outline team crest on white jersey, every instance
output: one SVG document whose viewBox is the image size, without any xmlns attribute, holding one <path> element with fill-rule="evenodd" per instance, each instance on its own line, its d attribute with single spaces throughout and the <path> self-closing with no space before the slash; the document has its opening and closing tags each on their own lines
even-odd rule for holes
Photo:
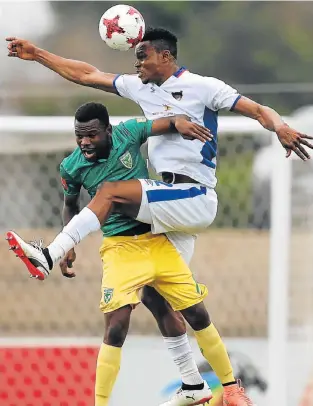
<svg viewBox="0 0 313 406">
<path fill-rule="evenodd" d="M 171 93 L 174 98 L 178 101 L 180 101 L 182 99 L 183 95 L 183 91 L 179 91 L 177 92 L 173 92 Z"/>
<path fill-rule="evenodd" d="M 124 166 L 129 169 L 131 169 L 133 166 L 133 162 L 132 157 L 129 151 L 128 151 L 124 153 L 119 159 Z"/>
</svg>

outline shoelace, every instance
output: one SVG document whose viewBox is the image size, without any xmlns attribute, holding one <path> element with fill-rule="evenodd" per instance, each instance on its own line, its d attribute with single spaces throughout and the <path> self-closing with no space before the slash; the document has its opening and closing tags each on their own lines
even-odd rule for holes
<svg viewBox="0 0 313 406">
<path fill-rule="evenodd" d="M 30 241 L 30 244 L 36 249 L 40 251 L 42 251 L 43 247 L 42 249 L 43 245 L 43 239 L 40 239 L 38 242 L 34 240 L 35 241 Z"/>
</svg>

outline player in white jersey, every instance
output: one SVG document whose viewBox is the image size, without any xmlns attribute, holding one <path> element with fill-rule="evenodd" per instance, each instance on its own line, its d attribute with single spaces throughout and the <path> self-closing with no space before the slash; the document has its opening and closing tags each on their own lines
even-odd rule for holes
<svg viewBox="0 0 313 406">
<path fill-rule="evenodd" d="M 151 223 L 155 233 L 168 232 L 184 232 L 193 233 L 207 228 L 215 218 L 217 207 L 217 198 L 214 189 L 216 182 L 215 174 L 217 145 L 217 112 L 222 109 L 231 110 L 259 121 L 262 126 L 276 133 L 288 156 L 294 151 L 303 160 L 310 158 L 303 146 L 313 147 L 305 138 L 311 138 L 289 127 L 275 111 L 239 95 L 234 89 L 217 79 L 195 75 L 177 65 L 177 38 L 167 30 L 153 29 L 147 31 L 142 41 L 136 48 L 136 75 L 117 75 L 104 73 L 92 66 L 83 62 L 65 59 L 38 48 L 27 41 L 8 37 L 9 56 L 36 61 L 53 70 L 70 81 L 127 97 L 139 104 L 147 118 L 154 118 L 181 113 L 186 114 L 195 122 L 206 125 L 214 136 L 214 140 L 204 145 L 197 141 L 181 140 L 171 135 L 163 136 L 148 145 L 149 158 L 154 168 L 163 178 L 164 183 L 149 180 L 117 182 L 103 185 L 86 209 L 76 216 L 48 247 L 49 255 L 44 256 L 42 250 L 33 251 L 38 263 L 49 273 L 47 258 L 54 263 L 89 233 L 98 229 L 105 220 L 116 202 L 125 203 L 125 211 L 141 221 Z M 224 405 L 233 406 L 251 405 L 250 401 L 233 381 L 227 382 L 222 381 L 224 385 Z M 197 404 L 185 396 L 178 396 L 166 404 L 172 406 Z M 149 307 L 152 312 L 157 312 L 152 303 L 160 304 L 161 299 L 152 291 L 146 291 L 146 304 L 153 297 Z M 188 244 L 188 239 L 178 233 L 178 240 Z M 190 235 L 190 245 L 194 238 Z M 23 242 L 24 248 L 28 244 Z M 217 350 L 220 344 L 218 340 Z"/>
</svg>

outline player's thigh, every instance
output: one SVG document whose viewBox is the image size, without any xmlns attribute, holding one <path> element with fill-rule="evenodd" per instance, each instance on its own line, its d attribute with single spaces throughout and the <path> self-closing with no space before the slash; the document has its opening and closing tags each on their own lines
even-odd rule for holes
<svg viewBox="0 0 313 406">
<path fill-rule="evenodd" d="M 193 234 L 205 229 L 212 223 L 216 215 L 217 209 L 217 196 L 214 190 L 198 184 L 168 184 L 158 181 L 146 180 L 140 180 L 142 187 L 142 198 L 137 220 L 151 224 L 153 233 L 162 233 L 172 231 L 179 231 Z"/>
<path fill-rule="evenodd" d="M 103 182 L 97 191 L 95 198 L 99 201 L 105 196 L 110 196 L 114 202 L 127 204 L 131 204 L 140 206 L 142 198 L 142 189 L 140 181 L 136 179 L 121 181 L 109 182 Z"/>
<path fill-rule="evenodd" d="M 152 258 L 156 265 L 156 276 L 152 286 L 169 302 L 173 309 L 177 311 L 188 308 L 202 301 L 207 295 L 207 288 L 202 284 L 196 282 L 190 269 L 184 260 L 169 240 L 157 240 L 151 254 Z"/>
<path fill-rule="evenodd" d="M 145 241 L 142 246 L 132 237 L 111 237 L 105 238 L 100 250 L 100 254 L 103 267 L 103 273 L 101 287 L 101 294 L 100 307 L 101 311 L 105 313 L 113 311 L 127 305 L 135 305 L 140 303 L 140 297 L 138 293 L 141 288 L 152 281 L 154 276 L 154 269 L 145 246 Z"/>
</svg>

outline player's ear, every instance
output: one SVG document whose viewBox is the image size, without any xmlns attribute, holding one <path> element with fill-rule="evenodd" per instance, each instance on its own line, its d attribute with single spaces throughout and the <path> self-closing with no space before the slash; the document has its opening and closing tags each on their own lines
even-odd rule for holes
<svg viewBox="0 0 313 406">
<path fill-rule="evenodd" d="M 163 53 L 163 60 L 166 62 L 170 61 L 171 57 L 171 54 L 169 50 L 165 50 L 161 53 Z"/>
</svg>

